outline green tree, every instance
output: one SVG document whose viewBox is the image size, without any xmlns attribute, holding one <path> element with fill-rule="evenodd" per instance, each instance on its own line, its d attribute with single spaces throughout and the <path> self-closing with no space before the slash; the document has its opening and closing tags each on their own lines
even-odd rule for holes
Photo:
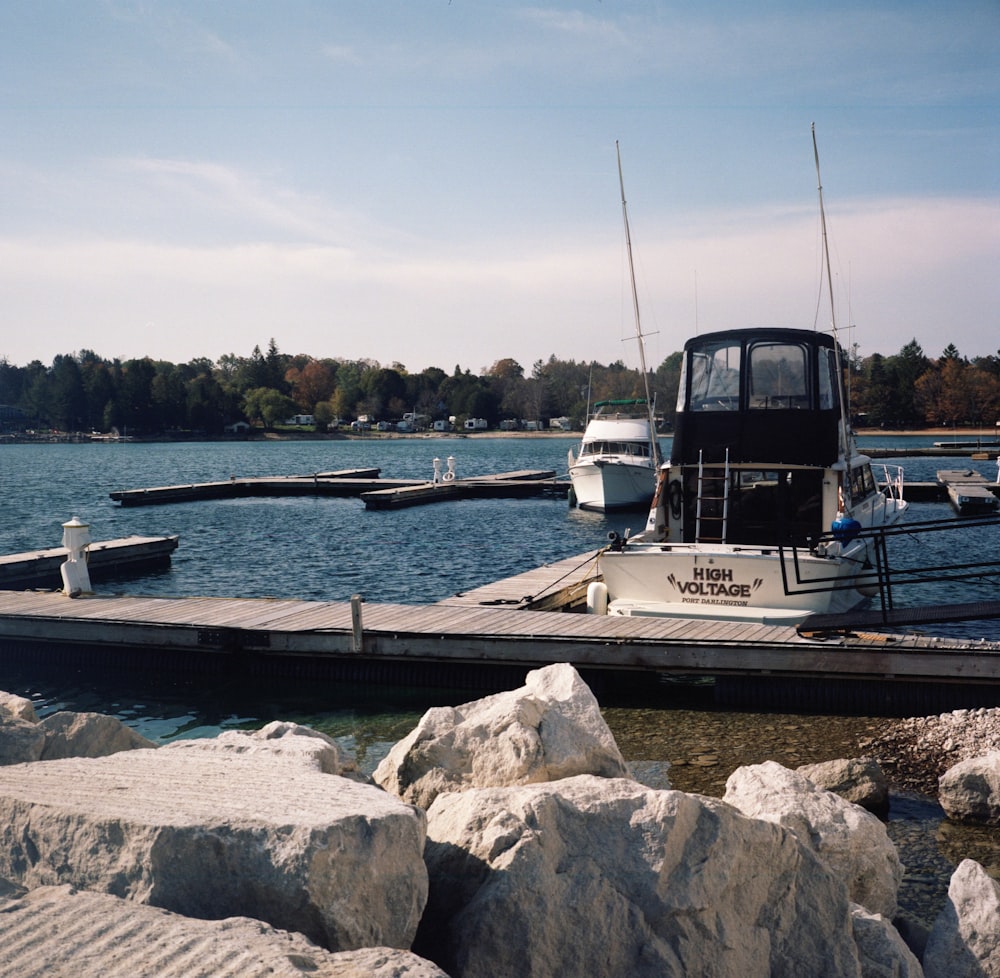
<svg viewBox="0 0 1000 978">
<path fill-rule="evenodd" d="M 86 413 L 86 401 L 79 366 L 75 358 L 71 356 L 56 356 L 52 365 L 47 404 L 49 420 L 54 427 L 67 431 L 79 431 L 83 426 Z"/>
<path fill-rule="evenodd" d="M 294 414 L 296 409 L 295 402 L 288 396 L 272 388 L 256 388 L 247 393 L 243 403 L 243 411 L 248 419 L 261 422 L 268 429 L 272 429 L 276 424 Z"/>
</svg>

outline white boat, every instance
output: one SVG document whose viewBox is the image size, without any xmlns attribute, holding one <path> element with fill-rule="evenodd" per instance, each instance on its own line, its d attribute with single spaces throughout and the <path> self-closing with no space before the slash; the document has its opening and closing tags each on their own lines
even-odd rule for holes
<svg viewBox="0 0 1000 978">
<path fill-rule="evenodd" d="M 655 487 L 656 471 L 660 461 L 658 446 L 648 417 L 647 402 L 643 399 L 602 401 L 595 404 L 595 412 L 587 425 L 577 454 L 569 452 L 569 472 L 576 505 L 583 509 L 605 511 L 648 507 Z"/>
<path fill-rule="evenodd" d="M 635 329 L 645 393 L 645 398 L 599 401 L 594 406 L 594 414 L 589 418 L 578 452 L 568 451 L 568 463 L 573 498 L 580 509 L 606 511 L 647 507 L 656 486 L 656 471 L 662 460 L 656 435 L 653 404 L 650 393 L 641 326 L 626 201 L 619 153 L 618 162 L 622 206 L 635 319 Z"/>
<path fill-rule="evenodd" d="M 876 529 L 897 523 L 906 511 L 901 467 L 885 467 L 878 485 L 869 458 L 858 451 L 848 421 L 840 352 L 835 330 L 829 332 L 763 327 L 713 332 L 685 343 L 671 460 L 662 467 L 644 531 L 616 539 L 599 560 L 604 582 L 592 585 L 587 609 L 596 613 L 738 620 L 772 623 L 797 623 L 814 613 L 838 613 L 856 606 L 878 590 Z"/>
</svg>

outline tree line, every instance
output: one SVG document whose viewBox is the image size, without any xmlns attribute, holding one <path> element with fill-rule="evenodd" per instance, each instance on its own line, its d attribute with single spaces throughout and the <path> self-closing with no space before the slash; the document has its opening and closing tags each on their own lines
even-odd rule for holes
<svg viewBox="0 0 1000 978">
<path fill-rule="evenodd" d="M 536 361 L 528 372 L 513 358 L 500 359 L 478 375 L 456 366 L 450 374 L 437 366 L 411 373 L 402 364 L 282 354 L 272 338 L 264 352 L 257 345 L 248 357 L 227 354 L 214 361 L 202 357 L 180 364 L 150 359 L 108 360 L 89 350 L 57 356 L 49 366 L 37 360 L 19 367 L 0 357 L 0 420 L 6 430 L 47 429 L 69 432 L 118 432 L 151 436 L 166 434 L 217 435 L 237 421 L 271 430 L 295 415 L 313 415 L 320 430 L 361 417 L 393 421 L 412 411 L 426 420 L 484 418 L 492 428 L 505 419 L 540 421 L 565 417 L 577 430 L 584 425 L 590 406 L 598 400 L 644 397 L 642 373 L 618 361 L 608 365 L 550 358 Z M 893 356 L 873 355 L 861 358 L 856 345 L 844 359 L 854 418 L 870 426 L 993 425 L 1000 417 L 1000 354 L 966 359 L 950 344 L 937 359 L 927 357 L 914 339 Z M 674 352 L 648 376 L 664 426 L 672 425 L 682 353 Z"/>
</svg>

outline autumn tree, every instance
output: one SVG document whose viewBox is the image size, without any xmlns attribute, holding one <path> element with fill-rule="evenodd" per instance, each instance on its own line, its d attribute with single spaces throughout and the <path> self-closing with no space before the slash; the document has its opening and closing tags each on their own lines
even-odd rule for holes
<svg viewBox="0 0 1000 978">
<path fill-rule="evenodd" d="M 302 367 L 290 366 L 286 371 L 284 378 L 301 413 L 314 414 L 315 406 L 322 401 L 328 401 L 336 388 L 337 366 L 335 361 L 309 359 Z"/>
</svg>

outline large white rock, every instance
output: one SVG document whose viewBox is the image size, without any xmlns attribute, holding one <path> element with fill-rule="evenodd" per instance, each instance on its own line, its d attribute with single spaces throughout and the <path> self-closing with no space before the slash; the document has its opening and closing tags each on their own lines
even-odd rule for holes
<svg viewBox="0 0 1000 978">
<path fill-rule="evenodd" d="M 891 922 L 879 914 L 872 914 L 856 904 L 852 908 L 852 920 L 854 937 L 860 957 L 862 978 L 924 978 L 924 973 L 920 963 Z"/>
<path fill-rule="evenodd" d="M 453 708 L 445 707 L 430 709 L 411 733 L 393 747 L 374 772 L 374 781 L 403 799 L 426 809 L 440 792 L 551 781 L 585 773 L 606 777 L 624 777 L 629 772 L 593 694 L 570 664 L 558 664 L 529 672 L 524 687 Z"/>
<path fill-rule="evenodd" d="M 827 761 L 798 767 L 797 772 L 812 781 L 817 787 L 834 792 L 846 800 L 859 805 L 876 814 L 888 812 L 889 802 L 888 782 L 878 762 L 871 758 L 851 758 Z"/>
<path fill-rule="evenodd" d="M 891 919 L 897 910 L 897 896 L 904 869 L 884 825 L 877 817 L 831 792 L 818 788 L 805 777 L 772 761 L 761 764 L 739 768 L 728 778 L 724 800 L 749 816 L 775 822 L 794 832 L 804 844 L 812 849 L 848 887 L 851 900 L 868 910 Z"/>
<path fill-rule="evenodd" d="M 555 782 L 439 795 L 429 809 L 426 855 L 432 890 L 414 949 L 442 966 L 453 978 L 493 978 L 498 975 L 530 975 L 534 978 L 691 976 L 799 978 L 847 978 L 860 975 L 845 886 L 793 834 L 772 823 L 747 818 L 716 799 L 646 788 L 629 779 L 606 779 L 585 775 Z"/>
<path fill-rule="evenodd" d="M 45 730 L 36 722 L 27 720 L 15 715 L 0 712 L 0 766 L 4 766 L 32 762 L 40 760 L 45 746 L 46 738 Z"/>
<path fill-rule="evenodd" d="M 64 886 L 40 888 L 5 904 L 0 915 L 0 975 L 25 978 L 299 978 L 448 978 L 438 967 L 408 951 L 389 948 L 372 948 L 336 953 L 322 949 L 304 937 L 242 916 L 214 921 L 197 920 L 103 894 L 84 892 Z"/>
<path fill-rule="evenodd" d="M 94 759 L 69 759 L 0 768 L 0 875 L 28 888 L 64 884 L 106 892 L 195 917 L 249 916 L 304 934 L 334 951 L 375 945 L 409 948 L 427 895 L 427 876 L 422 857 L 426 816 L 375 787 L 322 773 L 315 758 L 300 760 L 285 752 L 212 749 L 192 741 L 152 750 L 134 750 Z"/>
<path fill-rule="evenodd" d="M 932 927 L 924 954 L 923 965 L 926 978 L 1000 978 L 1000 887 L 977 862 L 967 859 L 961 862 L 952 875 L 946 903 Z"/>
<path fill-rule="evenodd" d="M 114 717 L 98 713 L 61 711 L 43 718 L 39 725 L 44 730 L 46 739 L 41 759 L 48 760 L 75 757 L 102 757 L 125 750 L 152 748 L 156 745 Z"/>
<path fill-rule="evenodd" d="M 939 780 L 939 801 L 949 818 L 961 822 L 984 823 L 994 825 L 1000 824 L 1000 752 L 995 751 L 960 762 L 946 771 Z"/>
<path fill-rule="evenodd" d="M 7 715 L 21 719 L 35 724 L 38 720 L 32 701 L 19 695 L 4 691 L 0 691 L 0 717 Z"/>
<path fill-rule="evenodd" d="M 224 751 L 242 754 L 255 754 L 264 753 L 283 757 L 312 766 L 323 773 L 351 777 L 357 780 L 364 780 L 357 772 L 354 762 L 345 758 L 335 741 L 326 734 L 303 725 L 282 721 L 274 721 L 255 731 L 226 731 L 213 738 L 205 738 L 188 741 L 175 741 L 162 749 L 171 749 Z"/>
</svg>

